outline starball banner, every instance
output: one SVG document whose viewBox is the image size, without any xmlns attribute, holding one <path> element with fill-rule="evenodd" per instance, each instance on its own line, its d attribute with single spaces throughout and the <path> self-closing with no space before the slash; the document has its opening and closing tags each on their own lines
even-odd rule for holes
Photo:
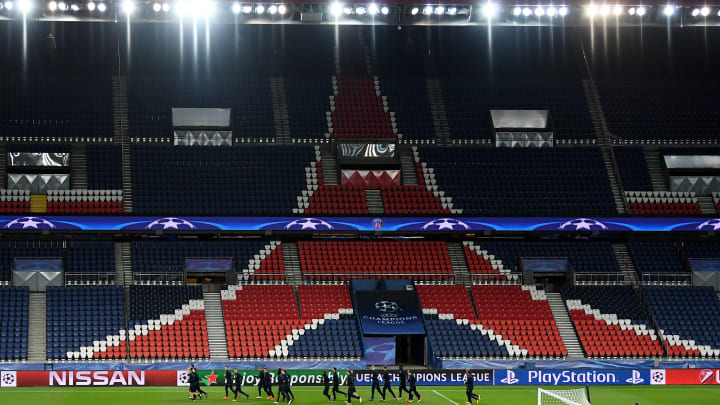
<svg viewBox="0 0 720 405">
<path fill-rule="evenodd" d="M 360 318 L 363 334 L 368 335 L 392 335 L 425 334 L 421 311 L 414 291 L 356 291 L 356 312 Z"/>
</svg>

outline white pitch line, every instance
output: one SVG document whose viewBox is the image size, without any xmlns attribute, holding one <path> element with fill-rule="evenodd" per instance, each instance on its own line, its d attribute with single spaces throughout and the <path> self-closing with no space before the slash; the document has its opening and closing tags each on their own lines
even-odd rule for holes
<svg viewBox="0 0 720 405">
<path fill-rule="evenodd" d="M 449 402 L 456 405 L 460 405 L 458 403 L 454 401 L 442 394 L 435 390 L 432 390 L 435 394 L 443 398 Z"/>
</svg>

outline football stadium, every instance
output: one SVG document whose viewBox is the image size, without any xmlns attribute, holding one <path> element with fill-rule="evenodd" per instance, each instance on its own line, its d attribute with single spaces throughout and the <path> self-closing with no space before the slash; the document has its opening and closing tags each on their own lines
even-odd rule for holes
<svg viewBox="0 0 720 405">
<path fill-rule="evenodd" d="M 720 404 L 720 3 L 688 0 L 390 1 L 95 0 L 0 0 L 0 400 L 5 404 L 141 405 L 178 403 L 318 405 L 379 402 L 441 405 L 528 404 L 611 405 Z"/>
</svg>

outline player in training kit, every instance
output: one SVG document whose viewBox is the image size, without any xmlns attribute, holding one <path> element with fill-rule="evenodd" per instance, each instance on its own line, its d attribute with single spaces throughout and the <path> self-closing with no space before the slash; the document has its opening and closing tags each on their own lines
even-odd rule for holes
<svg viewBox="0 0 720 405">
<path fill-rule="evenodd" d="M 339 373 L 335 367 L 332 368 L 333 378 L 333 387 L 332 391 L 333 399 L 334 401 L 336 398 L 336 394 L 339 393 L 345 395 L 347 398 L 347 394 L 339 389 L 340 379 Z"/>
<path fill-rule="evenodd" d="M 189 385 L 189 398 L 193 401 L 195 401 L 196 397 L 195 383 L 195 376 L 194 376 L 192 367 L 190 367 L 187 372 L 187 376 Z"/>
<path fill-rule="evenodd" d="M 398 399 L 402 400 L 403 391 L 407 392 L 409 395 L 410 391 L 407 388 L 407 374 L 403 367 L 403 365 L 399 365 L 399 395 Z"/>
<path fill-rule="evenodd" d="M 324 387 L 323 395 L 324 395 L 328 398 L 328 402 L 331 403 L 333 399 L 332 398 L 329 394 L 330 388 L 330 378 L 328 375 L 327 370 L 323 370 L 322 373 L 322 380 Z"/>
<path fill-rule="evenodd" d="M 242 390 L 242 386 L 244 377 L 244 373 L 242 376 L 235 367 L 233 376 L 234 380 L 233 379 L 234 387 L 234 391 L 233 389 L 234 397 L 233 402 L 237 402 L 237 401 L 239 394 L 242 394 L 246 396 L 246 399 L 249 399 L 249 395 Z"/>
<path fill-rule="evenodd" d="M 474 387 L 474 376 L 470 373 L 470 369 L 466 369 L 465 377 L 465 381 L 467 401 L 466 404 L 471 405 L 473 398 L 476 402 L 476 404 L 479 404 L 480 399 L 479 395 L 473 393 Z"/>
<path fill-rule="evenodd" d="M 233 375 L 228 366 L 225 366 L 224 371 L 225 371 L 224 375 L 224 379 L 225 397 L 222 399 L 227 400 L 229 397 L 229 392 L 233 391 Z"/>
<path fill-rule="evenodd" d="M 196 368 L 193 367 L 193 372 L 194 376 L 195 386 L 196 393 L 200 396 L 204 395 L 206 399 L 207 397 L 208 399 L 208 393 L 202 390 L 200 384 L 200 378 Z"/>
<path fill-rule="evenodd" d="M 372 373 L 371 375 L 372 381 L 371 396 L 370 401 L 374 401 L 374 394 L 376 390 L 382 397 L 383 402 L 385 399 L 385 397 L 379 386 L 379 373 L 376 369 L 375 365 L 372 365 L 371 368 Z"/>
<path fill-rule="evenodd" d="M 262 399 L 262 393 L 264 389 L 265 379 L 265 374 L 263 368 L 259 367 L 261 368 L 258 368 L 258 395 L 255 399 Z"/>
<path fill-rule="evenodd" d="M 392 398 L 396 400 L 397 402 L 397 398 L 391 387 L 391 377 L 387 367 L 386 365 L 383 370 L 382 378 L 383 380 L 383 391 L 382 393 L 383 397 L 382 401 L 384 402 L 385 400 L 387 391 L 389 391 L 392 396 Z"/>
<path fill-rule="evenodd" d="M 268 399 L 273 400 L 275 399 L 272 389 L 272 376 L 269 372 L 268 368 L 266 366 L 264 369 L 264 389 L 268 396 Z"/>
<path fill-rule="evenodd" d="M 281 401 L 287 401 L 288 405 L 291 401 L 288 393 L 289 389 L 289 378 L 283 374 L 281 368 L 278 371 L 278 396 L 274 403 L 277 404 Z"/>
<path fill-rule="evenodd" d="M 288 405 L 295 400 L 295 398 L 291 388 L 291 377 L 287 372 L 287 370 L 283 369 L 282 371 L 283 375 L 285 375 L 288 380 L 287 391 L 290 397 L 290 402 L 289 400 Z"/>
<path fill-rule="evenodd" d="M 409 398 L 406 402 L 412 402 L 413 400 L 413 394 L 415 394 L 418 398 L 418 402 L 419 404 L 422 400 L 422 396 L 417 392 L 416 388 L 416 384 L 417 380 L 415 375 L 414 374 L 411 370 L 407 370 L 408 377 L 408 381 L 410 388 L 408 392 L 409 392 Z"/>
<path fill-rule="evenodd" d="M 354 375 L 351 370 L 352 369 L 347 369 L 346 373 L 347 377 L 347 383 L 348 389 L 346 397 L 347 397 L 346 404 L 351 404 L 352 399 L 353 397 L 358 398 L 359 402 L 362 403 L 362 399 L 356 390 L 355 383 L 355 379 Z"/>
</svg>

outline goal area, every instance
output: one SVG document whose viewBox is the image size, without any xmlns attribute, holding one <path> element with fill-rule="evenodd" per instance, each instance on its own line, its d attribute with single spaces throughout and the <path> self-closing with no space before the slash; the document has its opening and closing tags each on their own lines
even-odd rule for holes
<svg viewBox="0 0 720 405">
<path fill-rule="evenodd" d="M 588 387 L 583 388 L 560 390 L 549 390 L 538 388 L 538 405 L 591 405 Z"/>
</svg>

